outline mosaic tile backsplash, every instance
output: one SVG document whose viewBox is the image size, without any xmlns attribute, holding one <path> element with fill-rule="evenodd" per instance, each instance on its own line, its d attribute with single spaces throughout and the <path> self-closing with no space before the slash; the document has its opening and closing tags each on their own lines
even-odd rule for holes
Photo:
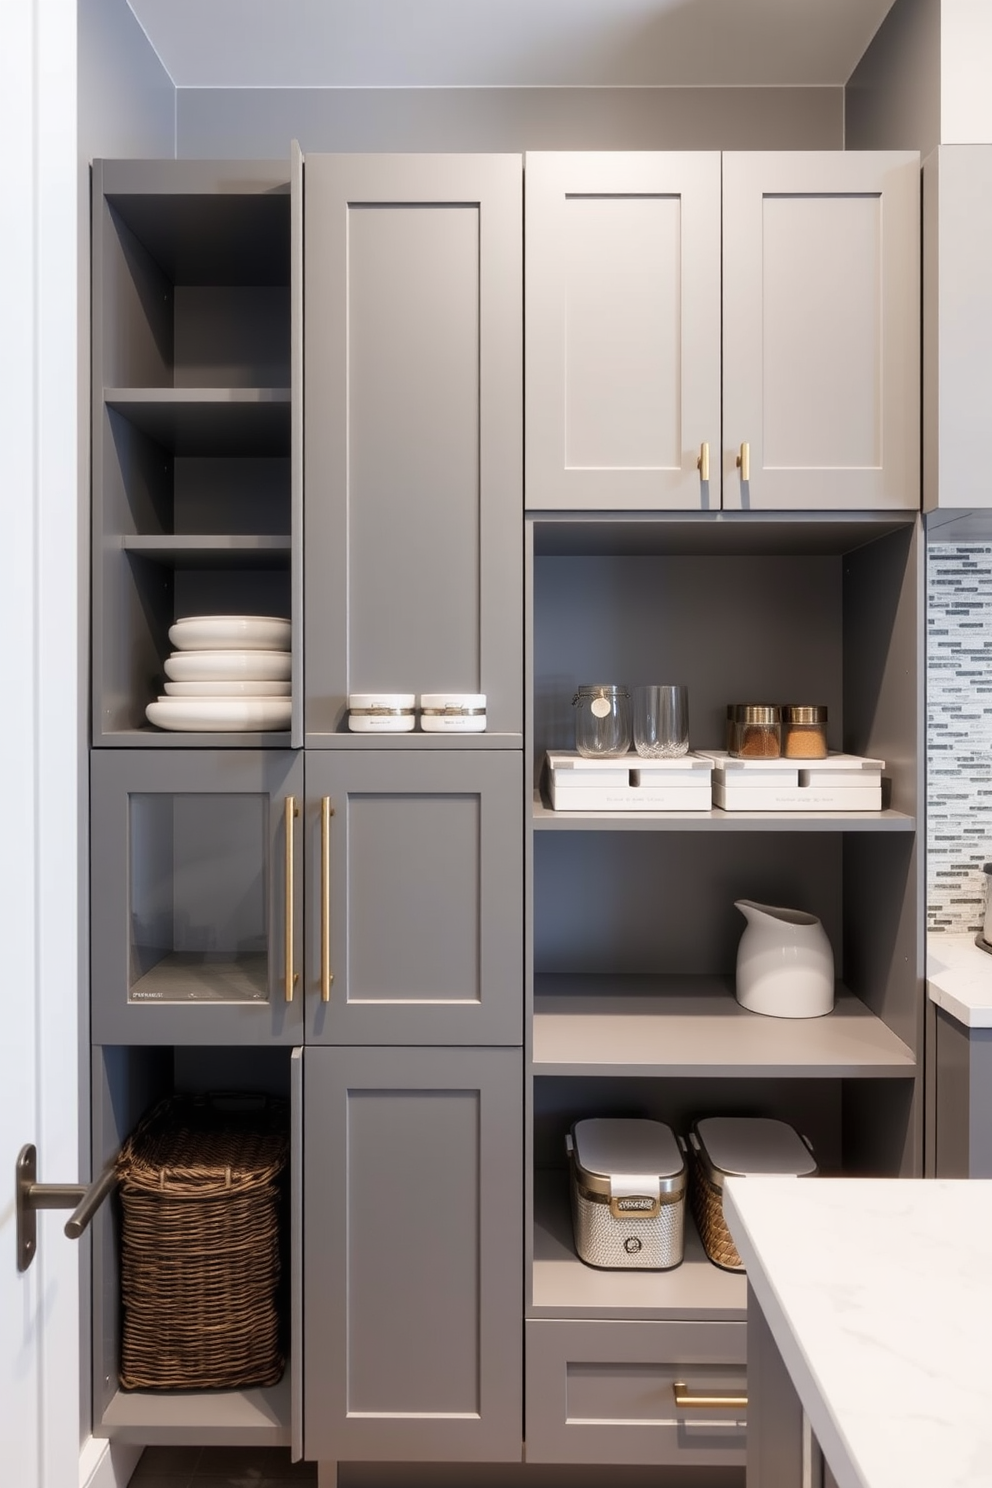
<svg viewBox="0 0 992 1488">
<path fill-rule="evenodd" d="M 985 898 L 984 862 L 992 861 L 992 544 L 931 544 L 927 551 L 927 861 L 927 930 L 954 934 L 980 930 L 983 922 Z"/>
</svg>

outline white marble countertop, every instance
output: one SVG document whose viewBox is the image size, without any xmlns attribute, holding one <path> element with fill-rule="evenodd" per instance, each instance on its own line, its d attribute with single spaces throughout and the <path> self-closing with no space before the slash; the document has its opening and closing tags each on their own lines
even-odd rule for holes
<svg viewBox="0 0 992 1488">
<path fill-rule="evenodd" d="M 992 1180 L 899 1180 L 752 1177 L 727 1180 L 723 1208 L 752 1286 L 811 1425 L 840 1488 L 988 1488 L 992 1481 Z"/>
<path fill-rule="evenodd" d="M 970 1028 L 992 1027 L 992 955 L 976 946 L 973 934 L 930 934 L 927 938 L 927 985 L 929 998 L 963 1026 Z"/>
</svg>

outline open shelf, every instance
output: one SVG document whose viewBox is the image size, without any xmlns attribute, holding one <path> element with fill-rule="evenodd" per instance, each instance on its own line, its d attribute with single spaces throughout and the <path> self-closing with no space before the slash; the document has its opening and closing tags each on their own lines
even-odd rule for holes
<svg viewBox="0 0 992 1488">
<path fill-rule="evenodd" d="M 737 1004 L 731 977 L 545 974 L 535 977 L 533 1061 L 535 1075 L 585 1075 L 622 1073 L 632 1076 L 700 1076 L 848 1078 L 907 1078 L 916 1074 L 916 1062 L 910 1049 L 856 997 L 840 987 L 833 1011 L 821 1018 L 778 1019 L 751 1012 Z"/>
<path fill-rule="evenodd" d="M 104 403 L 167 452 L 180 456 L 261 455 L 270 456 L 289 455 L 291 435 L 291 393 L 289 387 L 229 387 L 196 388 L 107 388 L 104 393 Z"/>
<path fill-rule="evenodd" d="M 244 567 L 254 570 L 285 569 L 289 563 L 291 548 L 290 536 L 223 535 L 159 535 L 123 536 L 120 543 L 123 551 L 136 554 L 167 567 L 193 568 Z"/>
<path fill-rule="evenodd" d="M 687 1206 L 685 1225 L 685 1254 L 681 1265 L 668 1271 L 608 1270 L 587 1266 L 574 1251 L 566 1174 L 541 1169 L 535 1173 L 533 1288 L 532 1317 L 743 1320 L 746 1314 L 746 1277 L 721 1270 L 707 1259 Z"/>
<path fill-rule="evenodd" d="M 533 823 L 535 830 L 546 831 L 695 831 L 846 832 L 850 831 L 915 832 L 916 817 L 892 809 L 862 812 L 842 811 L 789 812 L 726 811 L 717 807 L 706 811 L 613 812 L 605 811 L 569 811 L 553 810 L 538 789 L 533 796 Z"/>
<path fill-rule="evenodd" d="M 287 1445 L 291 1442 L 290 1419 L 290 1369 L 288 1364 L 282 1379 L 274 1387 L 237 1390 L 181 1391 L 117 1391 L 109 1401 L 92 1432 L 97 1437 L 112 1437 L 115 1441 L 149 1445 Z"/>
</svg>

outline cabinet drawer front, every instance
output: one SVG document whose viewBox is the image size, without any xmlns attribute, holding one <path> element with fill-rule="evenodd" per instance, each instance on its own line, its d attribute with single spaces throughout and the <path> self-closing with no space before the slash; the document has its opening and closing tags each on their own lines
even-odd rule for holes
<svg viewBox="0 0 992 1488">
<path fill-rule="evenodd" d="M 526 1455 L 529 1462 L 573 1462 L 641 1464 L 666 1463 L 743 1465 L 745 1458 L 745 1409 L 735 1406 L 676 1406 L 673 1385 L 680 1381 L 691 1395 L 745 1395 L 746 1323 L 593 1321 L 585 1322 L 542 1320 L 526 1323 Z"/>
</svg>

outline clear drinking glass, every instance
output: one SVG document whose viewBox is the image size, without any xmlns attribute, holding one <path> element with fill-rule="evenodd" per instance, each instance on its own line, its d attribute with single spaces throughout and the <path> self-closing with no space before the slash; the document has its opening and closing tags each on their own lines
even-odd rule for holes
<svg viewBox="0 0 992 1488">
<path fill-rule="evenodd" d="M 575 741 L 578 754 L 585 757 L 599 758 L 618 757 L 628 752 L 631 740 L 630 695 L 627 687 L 610 684 L 587 684 L 579 686 L 572 700 L 575 708 Z"/>
<path fill-rule="evenodd" d="M 688 704 L 687 687 L 680 685 L 642 685 L 634 689 L 633 739 L 637 755 L 647 758 L 669 758 L 686 755 L 689 745 Z"/>
</svg>

